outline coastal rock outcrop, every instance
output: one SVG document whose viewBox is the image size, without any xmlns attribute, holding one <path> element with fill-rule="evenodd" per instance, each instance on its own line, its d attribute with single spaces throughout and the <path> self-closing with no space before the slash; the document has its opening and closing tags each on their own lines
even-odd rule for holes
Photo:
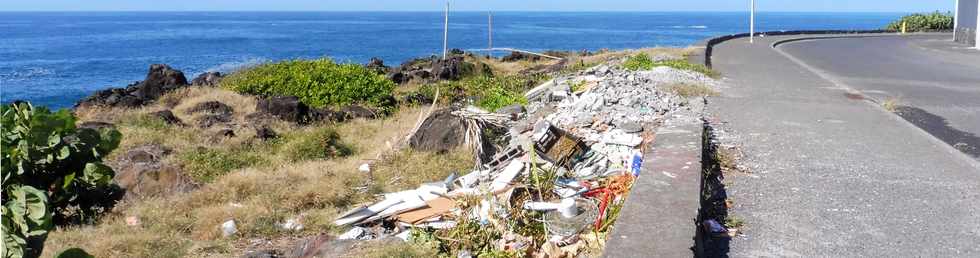
<svg viewBox="0 0 980 258">
<path fill-rule="evenodd" d="M 472 55 L 458 49 L 454 49 L 446 59 L 437 56 L 433 56 L 426 58 L 419 58 L 407 61 L 398 67 L 389 68 L 386 77 L 398 84 L 404 84 L 411 81 L 432 82 L 443 80 L 457 80 L 468 75 L 478 72 L 489 72 L 491 67 L 484 65 L 480 68 L 474 63 L 465 61 L 467 57 Z"/>
<path fill-rule="evenodd" d="M 196 124 L 201 128 L 208 128 L 218 124 L 228 123 L 232 121 L 232 116 L 234 112 L 233 108 L 223 103 L 216 101 L 206 101 L 197 104 L 191 108 L 187 109 L 187 113 L 194 114 L 199 114 L 195 119 Z"/>
<path fill-rule="evenodd" d="M 135 198 L 156 196 L 189 191 L 194 188 L 192 181 L 182 173 L 181 169 L 177 166 L 165 163 L 165 158 L 172 154 L 172 150 L 160 145 L 142 145 L 129 150 L 108 163 L 116 173 L 113 180 L 122 188 L 126 190 L 125 198 Z"/>
<path fill-rule="evenodd" d="M 441 109 L 434 112 L 427 118 L 423 122 L 416 133 L 410 138 L 409 143 L 410 147 L 416 150 L 426 151 L 443 152 L 451 150 L 463 144 L 465 140 L 466 134 L 463 119 L 457 116 L 452 114 L 453 109 Z"/>
<path fill-rule="evenodd" d="M 340 111 L 345 117 L 349 119 L 362 118 L 375 118 L 377 113 L 373 110 L 362 106 L 356 105 L 349 105 L 341 108 Z"/>
<path fill-rule="evenodd" d="M 537 61 L 541 59 L 541 57 L 540 56 L 523 53 L 514 51 L 515 52 L 512 52 L 508 55 L 501 58 L 501 61 L 506 62 L 514 62 L 524 60 L 533 61 Z"/>
<path fill-rule="evenodd" d="M 124 88 L 112 88 L 98 91 L 76 103 L 75 107 L 101 106 L 138 107 L 152 102 L 165 93 L 189 85 L 182 72 L 164 64 L 154 64 L 150 66 L 148 74 L 143 81 L 131 84 Z"/>
<path fill-rule="evenodd" d="M 191 81 L 191 85 L 196 86 L 217 86 L 223 78 L 225 76 L 219 72 L 206 72 L 201 74 L 196 77 Z"/>
<path fill-rule="evenodd" d="M 383 60 L 377 57 L 374 57 L 370 59 L 370 60 L 365 66 L 365 68 L 376 71 L 379 74 L 386 74 L 390 69 L 389 67 L 384 64 Z"/>
<path fill-rule="evenodd" d="M 470 63 L 465 62 L 463 56 L 453 56 L 447 59 L 439 59 L 432 63 L 431 72 L 434 77 L 439 80 L 457 80 L 463 77 L 463 75 L 471 73 L 473 70 L 475 65 Z"/>
<path fill-rule="evenodd" d="M 292 96 L 276 96 L 267 98 L 259 99 L 256 105 L 256 112 L 271 115 L 282 120 L 297 123 L 301 123 L 306 121 L 310 114 L 310 108 L 305 104 L 300 101 L 298 97 Z"/>
<path fill-rule="evenodd" d="M 173 125 L 183 126 L 184 124 L 180 119 L 175 116 L 171 110 L 160 110 L 162 111 L 153 112 L 149 114 L 150 116 L 158 118 L 164 121 L 166 124 Z"/>
</svg>

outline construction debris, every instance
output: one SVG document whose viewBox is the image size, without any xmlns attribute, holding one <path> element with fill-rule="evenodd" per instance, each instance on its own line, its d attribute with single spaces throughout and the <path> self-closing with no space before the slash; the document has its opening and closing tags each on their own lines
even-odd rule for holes
<svg viewBox="0 0 980 258">
<path fill-rule="evenodd" d="M 696 73 L 661 67 L 648 71 L 631 72 L 604 65 L 577 74 L 554 79 L 530 91 L 527 96 L 531 102 L 522 108 L 504 114 L 487 112 L 474 107 L 444 109 L 431 114 L 411 137 L 411 147 L 424 150 L 437 150 L 459 145 L 472 149 L 477 161 L 472 171 L 449 175 L 445 180 L 421 184 L 418 188 L 383 195 L 378 202 L 356 208 L 339 216 L 334 222 L 338 226 L 355 225 L 337 239 L 369 239 L 393 236 L 409 241 L 417 234 L 429 235 L 426 241 L 435 241 L 458 257 L 479 256 L 489 248 L 500 251 L 512 251 L 535 257 L 574 257 L 588 249 L 602 248 L 604 238 L 637 177 L 641 175 L 644 146 L 653 140 L 652 129 L 666 120 L 682 116 L 672 113 L 688 105 L 686 98 L 660 90 L 664 86 L 677 83 L 696 83 L 713 86 L 714 80 Z M 486 131 L 504 131 L 499 135 L 488 135 Z M 499 143 L 510 143 L 505 146 L 495 146 Z"/>
<path fill-rule="evenodd" d="M 220 228 L 222 232 L 222 236 L 224 237 L 228 237 L 233 235 L 237 233 L 239 231 L 238 230 L 236 226 L 236 222 L 233 220 L 228 220 L 221 224 Z"/>
</svg>

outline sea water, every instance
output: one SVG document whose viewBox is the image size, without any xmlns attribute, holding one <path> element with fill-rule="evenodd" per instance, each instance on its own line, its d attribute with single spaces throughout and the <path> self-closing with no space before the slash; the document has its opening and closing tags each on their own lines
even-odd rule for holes
<svg viewBox="0 0 980 258">
<path fill-rule="evenodd" d="M 364 63 L 372 57 L 380 57 L 390 66 L 415 57 L 442 53 L 443 19 L 441 12 L 61 12 L 0 12 L 0 101 L 24 100 L 54 108 L 70 107 L 79 99 L 101 89 L 123 86 L 144 77 L 150 64 L 164 63 L 183 71 L 189 79 L 204 71 L 232 71 L 243 66 L 285 59 L 329 57 L 341 62 Z M 621 49 L 662 46 L 682 47 L 716 36 L 748 31 L 748 13 L 730 12 L 493 12 L 493 46 L 532 50 L 578 50 Z M 899 13 L 773 13 L 757 13 L 757 31 L 819 29 L 879 29 L 903 14 Z M 488 43 L 487 12 L 452 12 L 449 19 L 449 47 L 467 50 L 487 48 Z"/>
</svg>

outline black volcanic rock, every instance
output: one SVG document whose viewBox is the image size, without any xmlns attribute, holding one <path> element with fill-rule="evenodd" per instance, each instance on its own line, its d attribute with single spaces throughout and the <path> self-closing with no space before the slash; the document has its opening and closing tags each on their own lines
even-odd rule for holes
<svg viewBox="0 0 980 258">
<path fill-rule="evenodd" d="M 151 113 L 150 114 L 151 116 L 156 117 L 162 120 L 167 124 L 173 125 L 177 125 L 181 126 L 184 125 L 182 121 L 174 115 L 172 111 L 170 110 L 161 110 L 163 111 L 159 111 Z"/>
<path fill-rule="evenodd" d="M 217 86 L 224 77 L 220 72 L 208 72 L 200 74 L 191 81 L 191 85 L 196 86 Z"/>
<path fill-rule="evenodd" d="M 298 97 L 292 96 L 279 96 L 261 99 L 257 102 L 256 109 L 257 112 L 262 113 L 269 114 L 283 120 L 298 123 L 304 122 L 309 115 L 310 111 L 309 107 L 300 101 Z"/>
<path fill-rule="evenodd" d="M 377 57 L 373 57 L 365 66 L 365 68 L 372 70 L 378 73 L 379 74 L 384 74 L 388 72 L 390 68 L 386 66 L 385 65 L 382 59 L 381 59 Z"/>
<path fill-rule="evenodd" d="M 75 107 L 98 106 L 105 106 L 136 107 L 148 104 L 154 101 L 162 95 L 168 92 L 188 85 L 187 81 L 183 73 L 164 64 L 151 64 L 148 74 L 143 81 L 131 84 L 124 88 L 112 88 L 98 91 L 76 103 Z"/>
</svg>

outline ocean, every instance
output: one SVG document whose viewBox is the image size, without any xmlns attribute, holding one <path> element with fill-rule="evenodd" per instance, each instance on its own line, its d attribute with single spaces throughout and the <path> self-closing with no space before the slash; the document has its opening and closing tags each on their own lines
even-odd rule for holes
<svg viewBox="0 0 980 258">
<path fill-rule="evenodd" d="M 364 63 L 372 57 L 380 57 L 391 67 L 414 57 L 440 54 L 442 50 L 443 18 L 441 12 L 61 12 L 0 12 L 0 101 L 26 100 L 53 108 L 71 107 L 77 100 L 98 90 L 110 87 L 121 87 L 144 77 L 150 64 L 165 63 L 183 71 L 189 80 L 201 72 L 210 71 L 228 72 L 247 65 L 287 59 L 329 57 L 341 62 Z M 727 12 L 498 12 L 493 14 L 493 47 L 507 47 L 531 50 L 577 50 L 621 49 L 662 46 L 677 47 L 686 46 L 714 36 L 748 31 L 748 13 Z M 877 29 L 900 17 L 903 13 L 807 13 L 757 12 L 757 31 L 819 29 Z M 451 12 L 448 47 L 467 50 L 487 48 L 487 12 Z"/>
</svg>

